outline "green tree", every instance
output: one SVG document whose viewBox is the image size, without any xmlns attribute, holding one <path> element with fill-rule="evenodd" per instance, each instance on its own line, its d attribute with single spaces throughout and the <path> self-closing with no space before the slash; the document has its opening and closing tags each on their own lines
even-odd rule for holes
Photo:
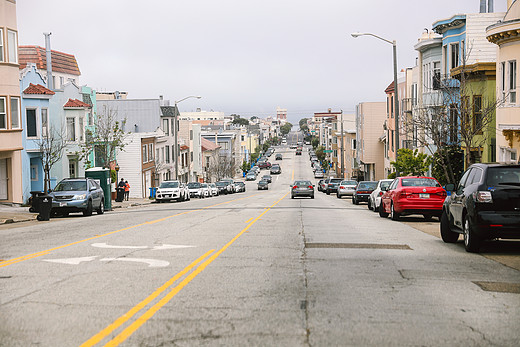
<svg viewBox="0 0 520 347">
<path fill-rule="evenodd" d="M 433 156 L 432 174 L 439 182 L 443 186 L 449 183 L 456 184 L 460 179 L 464 171 L 464 153 L 462 149 L 454 145 L 452 146 L 445 146 L 437 150 Z"/>
<path fill-rule="evenodd" d="M 321 146 L 318 146 L 315 151 L 315 153 L 319 161 L 322 162 L 326 159 L 325 158 L 326 155 L 324 151 L 325 151 L 325 147 Z"/>
<path fill-rule="evenodd" d="M 319 139 L 317 137 L 313 137 L 311 140 L 311 144 L 313 148 L 313 149 L 317 150 L 316 149 L 319 145 Z"/>
<path fill-rule="evenodd" d="M 405 148 L 398 149 L 398 158 L 396 162 L 392 162 L 390 163 L 396 170 L 401 176 L 409 175 L 414 176 L 420 176 L 424 174 L 428 169 L 431 163 L 432 158 L 426 154 L 418 152 L 418 149 L 413 150 Z"/>
<path fill-rule="evenodd" d="M 280 132 L 281 130 L 282 135 L 287 135 L 291 130 L 293 125 L 291 123 L 287 122 L 280 127 Z"/>
<path fill-rule="evenodd" d="M 243 161 L 243 164 L 241 166 L 241 170 L 244 172 L 250 171 L 249 170 L 251 166 L 250 163 L 246 162 L 248 161 Z"/>
<path fill-rule="evenodd" d="M 240 117 L 242 116 L 234 114 L 230 116 L 234 117 L 233 118 L 232 124 L 239 125 L 249 125 L 249 120 L 245 119 Z"/>
</svg>

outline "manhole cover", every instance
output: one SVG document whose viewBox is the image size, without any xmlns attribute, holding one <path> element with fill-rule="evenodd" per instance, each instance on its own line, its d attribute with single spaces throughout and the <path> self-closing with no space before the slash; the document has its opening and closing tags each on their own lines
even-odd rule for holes
<svg viewBox="0 0 520 347">
<path fill-rule="evenodd" d="M 405 244 L 375 244 L 353 243 L 306 243 L 306 248 L 339 248 L 362 249 L 391 249 L 408 250 L 412 250 L 409 246 Z"/>
<path fill-rule="evenodd" d="M 520 294 L 520 283 L 493 282 L 487 282 L 473 281 L 473 283 L 477 285 L 482 289 L 486 291 L 494 292 L 509 293 Z"/>
</svg>

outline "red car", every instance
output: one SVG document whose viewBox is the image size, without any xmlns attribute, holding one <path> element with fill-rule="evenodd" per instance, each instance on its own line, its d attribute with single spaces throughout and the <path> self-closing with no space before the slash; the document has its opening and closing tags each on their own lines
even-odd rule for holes
<svg viewBox="0 0 520 347">
<path fill-rule="evenodd" d="M 431 177 L 410 176 L 408 177 L 399 177 L 394 180 L 383 194 L 379 210 L 379 215 L 385 219 L 389 214 L 393 220 L 398 220 L 400 216 L 415 214 L 422 214 L 426 220 L 433 218 L 432 216 L 440 217 L 442 213 L 442 207 L 447 194 L 436 179 Z"/>
<path fill-rule="evenodd" d="M 267 161 L 260 161 L 262 162 L 258 162 L 257 164 L 260 169 L 270 169 L 271 167 L 271 163 Z"/>
</svg>

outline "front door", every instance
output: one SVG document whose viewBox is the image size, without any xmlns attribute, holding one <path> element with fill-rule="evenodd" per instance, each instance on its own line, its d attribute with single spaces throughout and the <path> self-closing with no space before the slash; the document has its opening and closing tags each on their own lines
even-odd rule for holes
<svg viewBox="0 0 520 347">
<path fill-rule="evenodd" d="M 0 200 L 7 200 L 8 198 L 8 186 L 7 165 L 7 159 L 0 159 Z"/>
</svg>

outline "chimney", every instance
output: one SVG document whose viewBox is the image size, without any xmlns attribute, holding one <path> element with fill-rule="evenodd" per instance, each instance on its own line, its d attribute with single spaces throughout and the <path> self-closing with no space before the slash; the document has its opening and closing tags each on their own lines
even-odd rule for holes
<svg viewBox="0 0 520 347">
<path fill-rule="evenodd" d="M 493 13 L 494 11 L 494 0 L 488 0 L 488 13 Z"/>
<path fill-rule="evenodd" d="M 51 50 L 50 45 L 50 37 L 51 33 L 44 33 L 45 39 L 46 55 L 46 59 L 47 79 L 47 87 L 51 90 L 55 89 L 54 88 L 53 84 L 52 71 Z"/>
<path fill-rule="evenodd" d="M 482 13 L 486 13 L 486 0 L 480 0 L 480 11 L 478 12 Z"/>
</svg>

